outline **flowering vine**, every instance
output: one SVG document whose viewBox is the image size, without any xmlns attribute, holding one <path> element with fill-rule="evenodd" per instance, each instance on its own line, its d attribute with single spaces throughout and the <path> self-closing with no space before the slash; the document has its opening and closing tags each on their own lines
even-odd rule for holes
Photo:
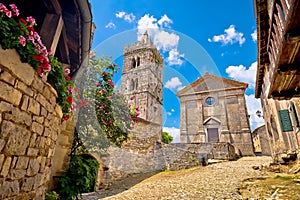
<svg viewBox="0 0 300 200">
<path fill-rule="evenodd" d="M 44 45 L 40 36 L 35 30 L 36 22 L 32 16 L 27 17 L 26 20 L 23 18 L 19 18 L 19 10 L 15 4 L 10 4 L 8 9 L 4 4 L 0 3 L 0 44 L 3 49 L 16 49 L 20 56 L 22 62 L 27 62 L 35 69 L 40 77 L 42 77 L 46 74 L 48 74 L 48 81 L 56 90 L 58 94 L 57 102 L 62 108 L 64 119 L 68 119 L 70 111 L 74 110 L 76 107 L 75 101 L 79 98 L 74 90 L 74 84 L 71 80 L 70 82 L 69 71 L 65 71 L 61 64 Z"/>
</svg>

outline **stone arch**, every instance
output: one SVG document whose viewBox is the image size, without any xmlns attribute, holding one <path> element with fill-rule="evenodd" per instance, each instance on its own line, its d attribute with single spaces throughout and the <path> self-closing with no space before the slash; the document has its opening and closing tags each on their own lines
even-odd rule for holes
<svg viewBox="0 0 300 200">
<path fill-rule="evenodd" d="M 97 153 L 88 153 L 89 156 L 97 161 L 100 165 L 98 169 L 97 175 L 96 182 L 94 190 L 96 191 L 100 189 L 108 187 L 108 172 L 109 168 L 104 164 L 103 160 L 101 160 L 101 158 L 100 153 L 96 154 Z"/>
<path fill-rule="evenodd" d="M 136 66 L 136 59 L 133 57 L 131 61 L 131 68 L 135 68 Z"/>
</svg>

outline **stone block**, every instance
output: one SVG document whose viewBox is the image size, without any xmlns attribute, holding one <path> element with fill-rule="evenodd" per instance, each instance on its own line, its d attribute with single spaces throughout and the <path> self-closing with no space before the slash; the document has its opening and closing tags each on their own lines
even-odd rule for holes
<svg viewBox="0 0 300 200">
<path fill-rule="evenodd" d="M 24 93 L 31 97 L 32 97 L 34 93 L 32 89 L 22 82 L 20 81 L 18 81 L 17 84 L 17 88 L 21 91 L 23 92 L 21 93 Z"/>
<path fill-rule="evenodd" d="M 21 100 L 22 94 L 22 93 L 11 86 L 4 82 L 0 81 L 0 99 L 2 99 L 17 106 L 19 105 Z"/>
<path fill-rule="evenodd" d="M 4 154 L 0 154 L 0 172 L 1 172 L 3 164 L 4 164 L 4 160 L 5 158 Z"/>
<path fill-rule="evenodd" d="M 31 158 L 29 161 L 28 167 L 26 173 L 27 176 L 33 176 L 37 174 L 40 168 L 40 164 L 39 163 L 37 160 L 38 159 Z"/>
<path fill-rule="evenodd" d="M 33 116 L 33 120 L 41 124 L 43 124 L 44 121 L 44 117 L 37 116 Z"/>
<path fill-rule="evenodd" d="M 30 140 L 29 147 L 36 147 L 36 144 L 37 134 L 33 133 L 31 136 Z"/>
<path fill-rule="evenodd" d="M 52 113 L 54 110 L 54 105 L 51 105 L 48 101 L 43 95 L 39 94 L 38 93 L 36 100 L 37 98 L 37 100 L 48 112 Z"/>
<path fill-rule="evenodd" d="M 41 107 L 41 116 L 46 117 L 48 114 L 47 110 L 45 108 Z"/>
<path fill-rule="evenodd" d="M 0 152 L 2 152 L 2 148 L 3 149 L 6 142 L 5 140 L 0 139 Z"/>
<path fill-rule="evenodd" d="M 27 95 L 23 95 L 21 105 L 21 110 L 26 111 L 28 107 L 29 101 L 29 97 Z"/>
<path fill-rule="evenodd" d="M 33 148 L 28 148 L 27 153 L 28 156 L 36 157 L 38 155 L 39 151 L 39 149 Z"/>
<path fill-rule="evenodd" d="M 2 185 L 1 187 L 0 185 L 0 198 L 1 196 L 4 197 L 13 196 L 18 194 L 20 190 L 19 182 L 16 180 L 14 181 L 4 181 Z"/>
<path fill-rule="evenodd" d="M 4 121 L 2 125 L 2 130 L 1 134 L 7 135 L 9 134 L 6 146 L 5 145 L 4 152 L 8 155 L 25 155 L 26 150 L 29 145 L 29 141 L 31 134 L 27 129 L 25 129 L 22 127 L 6 121 Z"/>
<path fill-rule="evenodd" d="M 6 102 L 2 101 L 0 103 L 0 112 L 7 112 L 12 111 L 13 105 L 10 104 Z"/>
<path fill-rule="evenodd" d="M 4 119 L 15 122 L 15 123 L 20 124 L 26 124 L 26 126 L 30 126 L 32 122 L 31 116 L 27 113 L 22 111 L 18 108 L 14 107 L 12 107 L 11 112 L 7 113 L 4 113 Z"/>
<path fill-rule="evenodd" d="M 58 117 L 58 118 L 62 119 L 63 115 L 63 113 L 61 107 L 57 104 L 56 103 L 55 109 L 56 113 Z M 52 102 L 53 105 L 55 102 Z"/>
<path fill-rule="evenodd" d="M 11 164 L 10 168 L 15 168 L 16 163 L 18 159 L 18 156 L 14 156 L 13 155 Z"/>
<path fill-rule="evenodd" d="M 25 176 L 26 172 L 26 170 L 22 169 L 10 169 L 9 174 L 9 176 L 8 177 L 13 180 L 18 179 L 19 179 Z"/>
<path fill-rule="evenodd" d="M 32 190 L 35 183 L 35 177 L 26 177 L 26 179 L 25 177 L 21 183 L 21 190 L 25 191 L 26 192 L 30 191 Z"/>
<path fill-rule="evenodd" d="M 22 63 L 18 54 L 15 49 L 9 49 L 3 50 L 1 47 L 0 49 L 0 64 L 7 68 L 16 76 L 21 80 L 28 85 L 32 85 L 31 84 L 34 78 L 34 76 L 38 77 L 37 76 L 34 70 L 30 65 L 26 63 Z M 11 59 L 6 59 L 9 58 Z"/>
<path fill-rule="evenodd" d="M 31 126 L 31 130 L 35 133 L 37 133 L 39 135 L 43 135 L 44 128 L 43 125 L 40 124 L 36 122 L 33 122 Z"/>
<path fill-rule="evenodd" d="M 11 74 L 6 71 L 3 71 L 0 75 L 0 80 L 1 80 L 13 86 L 14 86 L 15 80 L 16 79 L 12 76 L 11 75 Z"/>
<path fill-rule="evenodd" d="M 50 128 L 45 128 L 44 133 L 44 135 L 42 136 L 49 137 L 51 136 L 51 132 Z"/>
<path fill-rule="evenodd" d="M 47 158 L 46 157 L 42 157 L 40 164 L 40 172 L 44 172 L 45 170 L 46 162 Z"/>
<path fill-rule="evenodd" d="M 41 93 L 43 92 L 44 84 L 44 83 L 39 77 L 35 76 L 31 86 L 36 90 Z"/>
<path fill-rule="evenodd" d="M 28 108 L 27 110 L 32 113 L 36 115 L 40 115 L 40 107 L 41 107 L 39 103 L 35 100 L 33 98 L 29 98 L 29 103 Z"/>
<path fill-rule="evenodd" d="M 22 156 L 21 155 L 18 159 L 15 169 L 27 169 L 27 168 L 29 161 L 29 157 Z"/>
<path fill-rule="evenodd" d="M 2 167 L 2 169 L 0 175 L 4 177 L 6 177 L 8 174 L 11 164 L 12 158 L 10 157 L 6 157 L 6 158 Z"/>
</svg>

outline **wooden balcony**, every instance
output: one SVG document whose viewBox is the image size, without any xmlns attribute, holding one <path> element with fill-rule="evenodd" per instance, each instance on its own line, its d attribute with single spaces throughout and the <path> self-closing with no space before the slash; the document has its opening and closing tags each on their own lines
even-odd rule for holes
<svg viewBox="0 0 300 200">
<path fill-rule="evenodd" d="M 272 6 L 271 14 L 269 20 L 269 28 L 267 48 L 268 55 L 270 63 L 270 71 L 269 75 L 270 85 L 270 89 L 267 95 L 268 98 L 281 99 L 287 99 L 300 96 L 300 26 L 300 0 L 275 0 Z"/>
</svg>

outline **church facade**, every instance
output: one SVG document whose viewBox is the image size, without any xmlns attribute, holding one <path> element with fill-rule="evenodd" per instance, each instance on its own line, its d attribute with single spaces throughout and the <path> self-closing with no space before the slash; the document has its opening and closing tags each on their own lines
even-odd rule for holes
<svg viewBox="0 0 300 200">
<path fill-rule="evenodd" d="M 180 100 L 180 143 L 213 143 L 226 142 L 232 144 L 241 155 L 254 155 L 253 146 L 245 98 L 244 92 L 248 86 L 248 84 L 220 77 L 206 73 L 206 74 L 191 84 L 180 91 L 176 94 Z"/>
</svg>

